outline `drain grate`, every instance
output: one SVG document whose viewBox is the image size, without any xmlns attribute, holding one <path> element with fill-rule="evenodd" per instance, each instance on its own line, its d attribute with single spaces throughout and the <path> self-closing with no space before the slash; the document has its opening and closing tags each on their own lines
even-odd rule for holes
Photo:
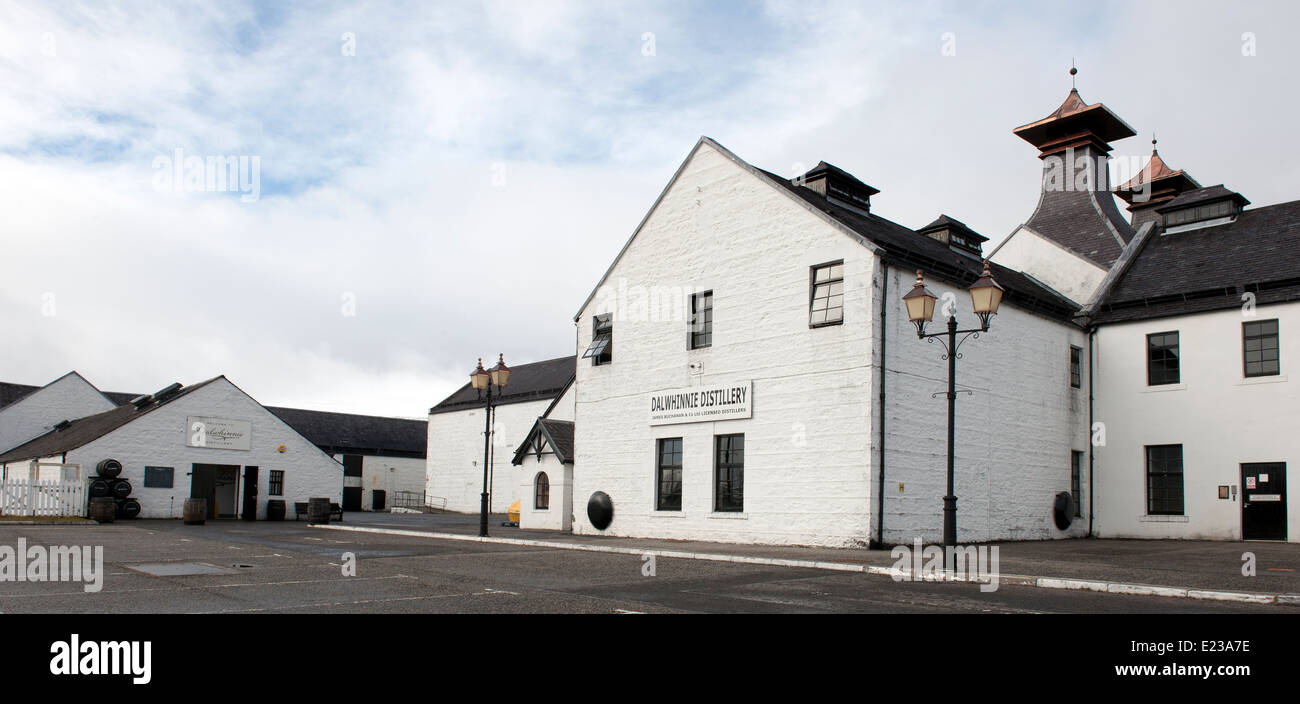
<svg viewBox="0 0 1300 704">
<path fill-rule="evenodd" d="M 175 562 L 173 563 L 143 563 L 131 565 L 124 565 L 129 569 L 153 576 L 186 576 L 197 575 L 230 574 L 235 573 L 231 570 L 206 563 L 188 562 Z"/>
</svg>

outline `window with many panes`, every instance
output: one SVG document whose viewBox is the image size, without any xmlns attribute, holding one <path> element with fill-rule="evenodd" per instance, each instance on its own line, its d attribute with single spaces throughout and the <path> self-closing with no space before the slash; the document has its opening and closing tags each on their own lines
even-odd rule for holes
<svg viewBox="0 0 1300 704">
<path fill-rule="evenodd" d="M 810 327 L 839 324 L 843 322 L 843 261 L 812 267 L 811 276 L 810 309 Z"/>
<path fill-rule="evenodd" d="M 591 358 L 593 366 L 603 365 L 612 362 L 612 313 L 608 313 L 593 316 L 593 339 L 583 356 L 584 359 Z"/>
<path fill-rule="evenodd" d="M 1075 346 L 1070 346 L 1070 384 L 1072 388 L 1081 388 L 1081 365 L 1082 349 Z"/>
<path fill-rule="evenodd" d="M 537 475 L 535 483 L 535 510 L 547 510 L 549 507 L 549 478 L 545 472 L 542 472 Z"/>
<path fill-rule="evenodd" d="M 1084 453 L 1081 451 L 1072 451 L 1071 464 L 1071 491 L 1075 509 L 1074 513 L 1075 517 L 1081 517 L 1082 494 L 1081 479 L 1083 468 Z"/>
<path fill-rule="evenodd" d="M 283 496 L 284 471 L 280 470 L 270 470 L 269 475 L 269 481 L 268 494 L 274 496 Z"/>
<path fill-rule="evenodd" d="M 690 316 L 688 342 L 690 349 L 697 349 L 711 346 L 712 338 L 713 312 L 713 291 L 707 291 L 702 293 L 692 294 L 690 298 Z"/>
<path fill-rule="evenodd" d="M 1244 373 L 1246 377 L 1270 376 L 1280 374 L 1279 346 L 1279 320 L 1243 322 Z"/>
<path fill-rule="evenodd" d="M 1147 336 L 1148 370 L 1148 384 L 1152 386 L 1179 383 L 1180 379 L 1179 350 L 1179 335 L 1177 331 L 1152 334 Z"/>
<path fill-rule="evenodd" d="M 715 436 L 715 512 L 739 512 L 743 510 L 744 434 Z"/>
<path fill-rule="evenodd" d="M 682 493 L 682 438 L 665 438 L 657 441 L 657 469 L 656 510 L 665 511 L 681 511 Z"/>
<path fill-rule="evenodd" d="M 1183 471 L 1183 445 L 1146 446 L 1147 498 L 1149 515 L 1184 515 Z"/>
</svg>

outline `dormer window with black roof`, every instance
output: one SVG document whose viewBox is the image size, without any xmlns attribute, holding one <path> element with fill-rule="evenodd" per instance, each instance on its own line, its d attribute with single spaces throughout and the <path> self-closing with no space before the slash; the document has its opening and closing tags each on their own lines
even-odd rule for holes
<svg viewBox="0 0 1300 704">
<path fill-rule="evenodd" d="M 795 179 L 795 183 L 808 188 L 821 194 L 834 204 L 839 205 L 864 216 L 869 215 L 870 207 L 870 197 L 881 191 L 861 181 L 847 172 L 822 160 L 816 167 Z"/>
<path fill-rule="evenodd" d="M 978 259 L 982 259 L 982 245 L 988 239 L 972 230 L 963 223 L 946 215 L 940 215 L 935 221 L 918 230 L 919 233 L 936 240 L 949 246 L 954 252 Z"/>
<path fill-rule="evenodd" d="M 1185 192 L 1155 210 L 1163 217 L 1165 233 L 1171 233 L 1228 223 L 1234 220 L 1249 201 L 1239 194 L 1220 185 Z"/>
</svg>

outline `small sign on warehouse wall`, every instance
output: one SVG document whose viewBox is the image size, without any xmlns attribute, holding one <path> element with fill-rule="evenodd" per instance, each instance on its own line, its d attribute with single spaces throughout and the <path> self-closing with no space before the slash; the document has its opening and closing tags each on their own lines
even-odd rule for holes
<svg viewBox="0 0 1300 704">
<path fill-rule="evenodd" d="M 251 424 L 247 421 L 206 417 L 187 417 L 187 445 L 191 447 L 217 449 L 251 450 Z"/>
</svg>

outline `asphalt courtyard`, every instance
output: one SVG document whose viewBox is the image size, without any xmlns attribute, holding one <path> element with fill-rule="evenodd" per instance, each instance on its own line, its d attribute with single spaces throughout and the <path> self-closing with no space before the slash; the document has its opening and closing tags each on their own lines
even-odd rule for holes
<svg viewBox="0 0 1300 704">
<path fill-rule="evenodd" d="M 1296 613 L 1296 607 L 1112 594 L 1005 585 L 988 594 L 973 584 L 898 582 L 881 575 L 657 557 L 650 572 L 642 556 L 320 529 L 302 523 L 214 522 L 189 527 L 178 521 L 136 521 L 102 525 L 0 525 L 0 545 L 103 545 L 106 570 L 102 590 L 88 594 L 78 582 L 0 582 L 0 613 L 661 613 L 684 612 L 731 613 Z M 418 522 L 429 530 L 464 529 L 473 522 L 463 517 L 440 518 L 348 515 L 348 525 L 371 523 L 395 527 Z M 343 574 L 348 564 L 355 564 L 355 576 Z"/>
</svg>

